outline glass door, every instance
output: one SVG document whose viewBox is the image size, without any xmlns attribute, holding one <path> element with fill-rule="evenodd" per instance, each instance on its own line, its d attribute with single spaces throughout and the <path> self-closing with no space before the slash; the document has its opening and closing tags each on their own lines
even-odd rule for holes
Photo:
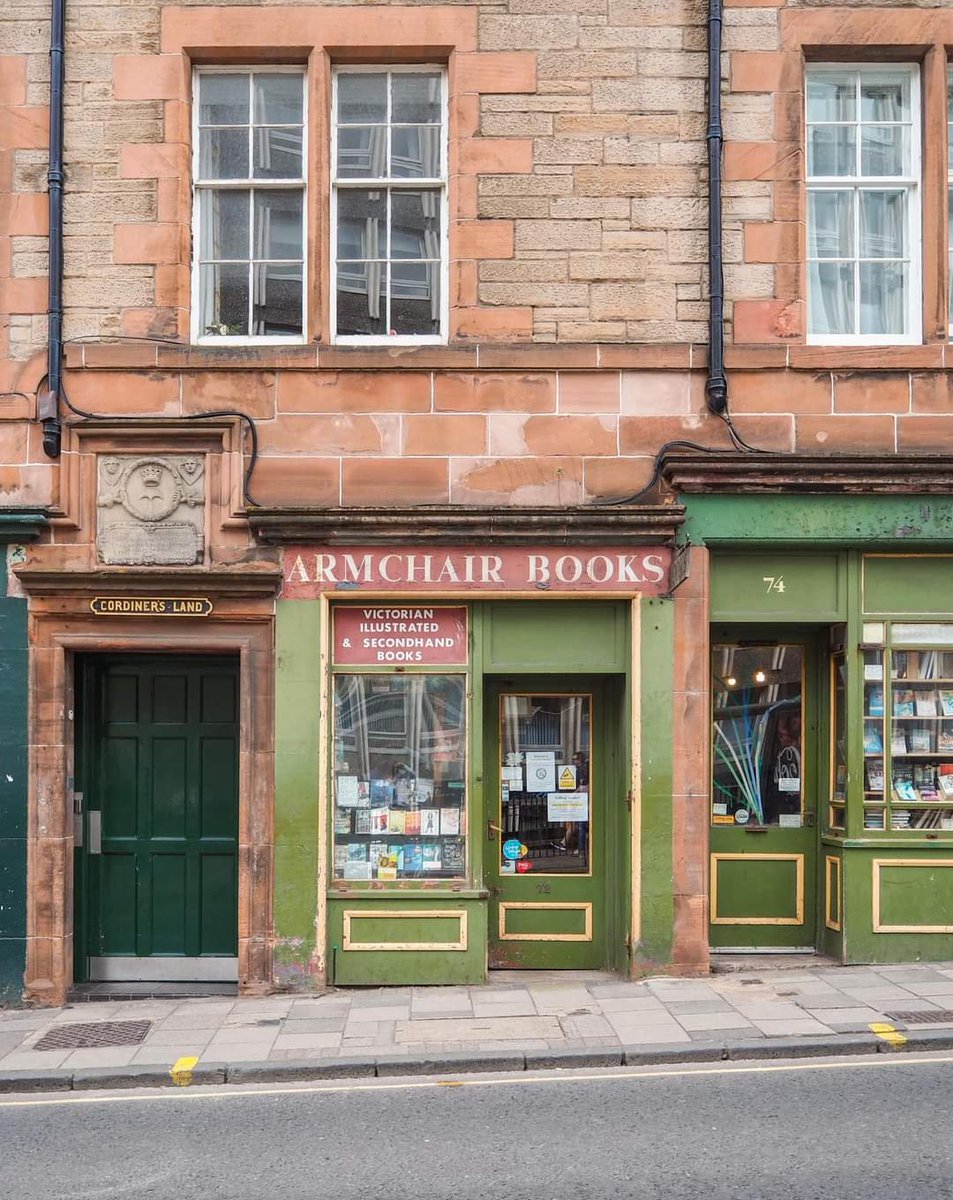
<svg viewBox="0 0 953 1200">
<path fill-rule="evenodd" d="M 758 645 L 712 639 L 712 774 L 710 884 L 710 935 L 712 948 L 814 948 L 816 928 L 815 894 L 818 798 L 818 747 L 820 731 L 820 690 L 817 685 L 817 653 L 813 643 L 794 639 Z"/>
</svg>

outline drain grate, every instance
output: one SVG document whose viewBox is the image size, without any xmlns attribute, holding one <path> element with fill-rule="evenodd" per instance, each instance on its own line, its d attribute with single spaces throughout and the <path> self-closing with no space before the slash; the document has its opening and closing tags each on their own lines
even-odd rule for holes
<svg viewBox="0 0 953 1200">
<path fill-rule="evenodd" d="M 953 1010 L 931 1010 L 927 1011 L 897 1011 L 884 1013 L 892 1020 L 901 1021 L 909 1025 L 918 1024 L 930 1024 L 953 1023 Z"/>
<path fill-rule="evenodd" d="M 132 1045 L 142 1042 L 153 1023 L 148 1020 L 134 1020 L 77 1024 L 66 1024 L 55 1027 L 44 1034 L 32 1048 L 38 1051 L 91 1048 Z"/>
</svg>

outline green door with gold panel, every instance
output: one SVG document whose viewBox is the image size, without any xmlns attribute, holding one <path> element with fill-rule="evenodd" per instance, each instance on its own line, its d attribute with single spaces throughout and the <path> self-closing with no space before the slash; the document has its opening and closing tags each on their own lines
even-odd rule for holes
<svg viewBox="0 0 953 1200">
<path fill-rule="evenodd" d="M 81 740 L 77 748 L 77 834 L 81 844 L 77 852 L 77 980 L 233 980 L 237 978 L 238 716 L 238 669 L 230 658 L 117 657 L 89 659 L 81 668 L 79 679 Z"/>
<path fill-rule="evenodd" d="M 625 808 L 624 790 L 619 794 L 617 764 L 607 736 L 606 681 L 590 678 L 555 676 L 487 681 L 485 719 L 486 866 L 490 894 L 489 929 L 489 967 L 494 968 L 551 969 L 597 969 L 609 965 L 612 922 L 607 919 L 606 900 L 610 883 L 606 850 L 609 825 L 614 825 Z"/>
<path fill-rule="evenodd" d="M 816 886 L 819 822 L 822 804 L 826 803 L 828 753 L 822 747 L 827 721 L 820 652 L 814 638 L 801 634 L 770 636 L 763 629 L 737 637 L 712 636 L 712 781 L 710 845 L 710 940 L 713 948 L 815 949 L 817 929 Z"/>
</svg>

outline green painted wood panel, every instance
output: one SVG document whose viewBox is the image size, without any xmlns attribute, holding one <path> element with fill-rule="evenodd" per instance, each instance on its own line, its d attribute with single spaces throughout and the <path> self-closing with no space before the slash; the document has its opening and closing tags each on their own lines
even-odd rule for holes
<svg viewBox="0 0 953 1200">
<path fill-rule="evenodd" d="M 460 920 L 456 917 L 429 917 L 410 914 L 398 920 L 376 916 L 370 911 L 367 915 L 351 920 L 351 945 L 378 944 L 384 945 L 440 943 L 446 945 L 457 944 L 460 939 Z"/>
<path fill-rule="evenodd" d="M 716 880 L 713 888 L 717 897 L 717 919 L 770 921 L 779 919 L 792 920 L 798 916 L 796 863 L 789 858 L 762 860 L 746 855 L 740 858 L 730 859 L 716 858 L 711 868 Z M 765 933 L 765 944 L 771 944 L 771 937 Z M 725 933 L 729 940 L 734 935 Z"/>
<path fill-rule="evenodd" d="M 170 956 L 234 955 L 237 951 L 238 732 L 238 663 L 228 659 L 117 656 L 87 661 L 79 689 L 86 706 L 80 717 L 85 739 L 77 757 L 87 810 L 102 813 L 102 854 L 90 853 L 88 834 L 80 865 L 89 911 L 79 924 L 86 933 L 76 975 L 82 977 L 85 955 Z"/>
<path fill-rule="evenodd" d="M 893 614 L 925 616 L 940 616 L 949 621 L 953 610 L 953 556 L 947 555 L 864 555 L 862 566 L 863 611 L 870 615 Z"/>
<path fill-rule="evenodd" d="M 724 553 L 720 551 L 712 554 L 710 586 L 711 620 L 806 621 L 832 621 L 845 619 L 847 603 L 841 563 L 836 554 L 818 555 L 798 554 L 782 551 L 758 554 Z"/>
<path fill-rule="evenodd" d="M 953 866 L 934 865 L 927 859 L 915 866 L 883 863 L 879 869 L 880 924 L 887 927 L 910 926 L 953 927 Z"/>
<path fill-rule="evenodd" d="M 533 672 L 573 673 L 626 672 L 628 664 L 628 624 L 627 605 L 618 602 L 511 601 L 485 604 L 483 669 L 486 673 Z"/>
</svg>

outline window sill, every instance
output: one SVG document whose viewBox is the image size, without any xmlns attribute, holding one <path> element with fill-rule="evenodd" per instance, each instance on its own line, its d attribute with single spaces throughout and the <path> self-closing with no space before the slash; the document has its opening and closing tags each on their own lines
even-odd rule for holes
<svg viewBox="0 0 953 1200">
<path fill-rule="evenodd" d="M 327 893 L 329 899 L 389 899 L 419 896 L 429 897 L 437 893 L 456 899 L 471 900 L 485 900 L 489 898 L 489 892 L 485 889 L 475 888 L 465 883 L 456 886 L 452 880 L 408 880 L 399 885 L 380 886 L 371 881 L 354 881 L 343 887 L 339 882 L 329 885 Z"/>
</svg>

